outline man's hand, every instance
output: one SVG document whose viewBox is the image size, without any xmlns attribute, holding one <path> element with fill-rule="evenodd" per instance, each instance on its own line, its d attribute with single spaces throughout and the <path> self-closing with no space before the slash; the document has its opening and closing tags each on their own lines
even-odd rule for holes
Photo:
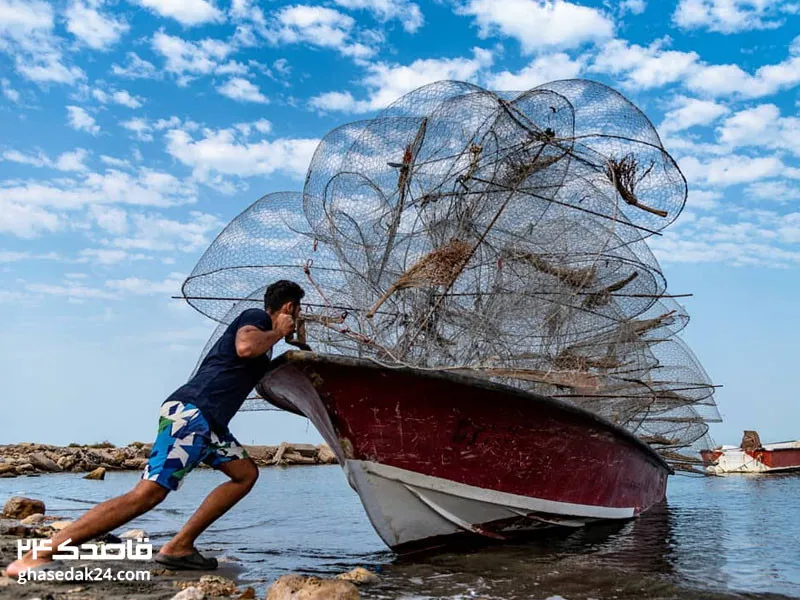
<svg viewBox="0 0 800 600">
<path fill-rule="evenodd" d="M 293 334 L 295 330 L 295 320 L 291 314 L 279 313 L 276 317 L 272 328 L 279 333 L 283 339 L 284 338 Z"/>
</svg>

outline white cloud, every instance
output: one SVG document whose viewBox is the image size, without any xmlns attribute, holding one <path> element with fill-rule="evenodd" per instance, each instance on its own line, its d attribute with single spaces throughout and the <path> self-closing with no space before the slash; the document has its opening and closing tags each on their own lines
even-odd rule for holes
<svg viewBox="0 0 800 600">
<path fill-rule="evenodd" d="M 217 39 L 207 38 L 196 42 L 190 41 L 159 31 L 155 33 L 152 39 L 152 49 L 165 58 L 165 69 L 179 77 L 179 83 L 184 83 L 190 80 L 192 76 L 198 76 L 211 74 L 220 67 L 222 62 L 235 50 L 231 44 Z"/>
<path fill-rule="evenodd" d="M 313 108 L 322 112 L 335 112 L 358 113 L 367 112 L 372 110 L 370 101 L 357 101 L 349 91 L 333 91 L 324 93 L 314 97 L 309 100 L 309 105 Z"/>
<path fill-rule="evenodd" d="M 631 44 L 623 40 L 615 39 L 605 44 L 595 59 L 590 70 L 613 75 L 626 77 L 621 83 L 625 87 L 633 89 L 649 89 L 680 81 L 693 71 L 699 59 L 698 53 L 665 50 L 666 40 L 657 40 L 647 47 Z"/>
<path fill-rule="evenodd" d="M 118 207 L 103 205 L 94 205 L 89 208 L 89 214 L 99 227 L 108 233 L 116 235 L 122 235 L 128 232 L 128 215 L 126 210 Z"/>
<path fill-rule="evenodd" d="M 106 266 L 111 265 L 115 265 L 122 262 L 144 260 L 148 260 L 153 257 L 140 253 L 132 253 L 124 250 L 103 248 L 87 248 L 80 251 L 76 260 L 79 263 L 89 263 Z"/>
<path fill-rule="evenodd" d="M 72 178 L 59 177 L 48 180 L 39 178 L 27 181 L 8 181 L 0 185 L 0 213 L 9 220 L 6 229 L 13 229 L 14 214 L 18 214 L 21 222 L 42 222 L 40 229 L 53 230 L 61 223 L 60 212 L 81 210 L 90 206 L 114 204 L 159 207 L 168 207 L 193 203 L 197 201 L 197 189 L 193 182 L 179 179 L 171 174 L 143 168 L 132 174 L 109 168 L 105 173 L 83 172 Z M 36 231 L 35 227 L 21 227 L 26 232 Z"/>
<path fill-rule="evenodd" d="M 695 183 L 702 183 L 714 187 L 723 187 L 752 182 L 777 176 L 787 169 L 779 158 L 773 156 L 759 157 L 750 157 L 742 155 L 729 155 L 704 160 L 689 156 L 679 160 L 680 167 L 689 181 Z"/>
<path fill-rule="evenodd" d="M 2 85 L 2 92 L 5 97 L 11 101 L 15 103 L 19 103 L 21 97 L 19 92 L 11 86 L 11 83 L 8 79 L 4 78 L 0 80 L 0 84 Z"/>
<path fill-rule="evenodd" d="M 725 120 L 719 128 L 718 132 L 720 141 L 729 147 L 758 147 L 790 152 L 800 158 L 800 117 L 782 117 L 779 107 L 773 104 L 762 104 L 751 108 L 742 110 L 735 113 Z"/>
<path fill-rule="evenodd" d="M 125 54 L 127 63 L 124 67 L 117 64 L 112 64 L 112 73 L 117 76 L 134 79 L 140 78 L 145 79 L 156 78 L 160 78 L 160 73 L 152 63 L 141 58 L 134 52 L 129 52 Z"/>
<path fill-rule="evenodd" d="M 524 52 L 531 53 L 550 48 L 574 48 L 586 43 L 602 41 L 614 35 L 614 21 L 601 10 L 572 3 L 565 0 L 505 0 L 501 2 L 494 0 L 467 0 L 457 11 L 462 14 L 474 17 L 483 38 L 497 34 L 518 39 Z"/>
<path fill-rule="evenodd" d="M 93 288 L 73 280 L 65 280 L 61 284 L 31 283 L 26 284 L 25 289 L 29 292 L 36 294 L 65 297 L 72 299 L 82 300 L 89 299 L 112 299 L 116 297 L 112 292 L 103 289 Z"/>
<path fill-rule="evenodd" d="M 558 52 L 545 54 L 539 56 L 521 70 L 515 73 L 504 71 L 491 75 L 488 79 L 488 86 L 494 90 L 526 90 L 550 81 L 578 77 L 585 67 L 585 61 L 581 58 L 573 59 L 565 53 Z"/>
<path fill-rule="evenodd" d="M 128 24 L 123 20 L 101 13 L 98 9 L 103 5 L 103 0 L 71 0 L 65 11 L 67 30 L 74 35 L 77 41 L 97 50 L 106 50 L 113 46 L 129 28 Z"/>
<path fill-rule="evenodd" d="M 723 195 L 720 191 L 696 190 L 690 190 L 687 202 L 687 207 L 691 209 L 704 210 L 709 210 L 714 208 L 717 206 L 718 200 L 722 199 Z"/>
<path fill-rule="evenodd" d="M 15 150 L 10 150 L 3 152 L 2 159 L 4 160 L 41 168 L 45 167 L 67 172 L 80 172 L 88 170 L 84 162 L 88 156 L 88 152 L 81 148 L 69 152 L 65 152 L 58 156 L 55 161 L 49 158 L 47 155 L 40 151 L 35 154 L 28 154 Z"/>
<path fill-rule="evenodd" d="M 676 83 L 680 83 L 695 93 L 714 97 L 725 96 L 737 96 L 745 98 L 763 97 L 800 84 L 800 55 L 790 49 L 790 55 L 779 63 L 762 65 L 752 75 L 735 64 L 708 64 L 702 61 L 697 53 L 669 50 L 670 38 L 663 38 L 643 47 L 623 40 L 615 39 L 605 44 L 595 59 L 590 70 L 619 77 L 623 87 L 636 90 L 645 90 Z"/>
<path fill-rule="evenodd" d="M 88 170 L 87 166 L 83 163 L 88 156 L 88 152 L 85 150 L 80 148 L 74 151 L 63 153 L 57 157 L 54 165 L 56 169 L 63 171 L 76 172 L 83 172 Z"/>
<path fill-rule="evenodd" d="M 318 143 L 317 139 L 300 139 L 250 140 L 235 128 L 216 130 L 204 129 L 201 138 L 196 139 L 183 129 L 174 129 L 166 132 L 167 152 L 182 163 L 192 168 L 195 177 L 202 181 L 208 181 L 213 174 L 244 177 L 269 175 L 276 172 L 282 172 L 301 178 L 306 172 L 312 155 Z"/>
<path fill-rule="evenodd" d="M 105 286 L 114 291 L 121 293 L 135 295 L 149 295 L 178 294 L 185 277 L 179 273 L 171 273 L 163 281 L 154 281 L 136 277 L 132 277 L 116 280 L 106 280 Z"/>
<path fill-rule="evenodd" d="M 222 85 L 217 87 L 217 91 L 222 95 L 240 102 L 250 102 L 264 104 L 269 103 L 269 99 L 263 94 L 256 85 L 241 77 L 234 77 Z"/>
<path fill-rule="evenodd" d="M 365 59 L 370 57 L 376 52 L 373 47 L 355 39 L 355 19 L 334 9 L 318 6 L 294 5 L 285 7 L 275 13 L 273 21 L 261 32 L 270 42 L 277 45 L 303 43 L 320 47 L 334 49 L 343 55 L 357 59 Z"/>
<path fill-rule="evenodd" d="M 782 0 L 680 0 L 673 15 L 673 21 L 680 27 L 687 29 L 702 29 L 729 34 L 748 30 L 767 29 L 773 29 L 781 26 L 782 21 L 771 17 L 777 16 L 781 11 Z"/>
<path fill-rule="evenodd" d="M 86 76 L 78 67 L 64 65 L 61 47 L 61 41 L 54 33 L 54 13 L 51 5 L 41 0 L 0 0 L 0 51 L 9 55 L 14 61 L 17 72 L 25 78 L 38 83 L 55 83 L 72 84 Z"/>
<path fill-rule="evenodd" d="M 0 187 L 0 233 L 10 234 L 21 238 L 28 239 L 34 238 L 43 233 L 56 231 L 62 227 L 62 220 L 57 214 L 41 207 L 7 200 L 2 195 L 3 191 Z"/>
<path fill-rule="evenodd" d="M 728 106 L 713 101 L 691 98 L 684 96 L 677 96 L 672 103 L 672 108 L 667 112 L 659 130 L 664 135 L 686 130 L 696 126 L 707 126 L 729 112 Z"/>
<path fill-rule="evenodd" d="M 757 199 L 770 201 L 778 203 L 785 203 L 800 200 L 800 187 L 796 183 L 792 183 L 782 180 L 774 180 L 770 181 L 763 181 L 750 184 L 745 190 L 746 195 Z"/>
<path fill-rule="evenodd" d="M 93 135 L 99 134 L 100 128 L 96 123 L 95 119 L 84 110 L 83 108 L 75 106 L 67 106 L 69 126 L 78 131 L 85 131 Z"/>
<path fill-rule="evenodd" d="M 637 15 L 644 13 L 647 7 L 647 4 L 645 0 L 621 0 L 618 5 L 619 14 L 623 15 L 629 13 Z"/>
<path fill-rule="evenodd" d="M 709 216 L 682 222 L 665 232 L 663 237 L 652 238 L 651 245 L 660 261 L 668 263 L 721 263 L 736 266 L 754 266 L 770 268 L 781 268 L 796 267 L 800 265 L 800 252 L 792 246 L 800 241 L 800 213 L 781 214 L 777 212 L 764 210 L 750 211 L 737 210 L 726 213 L 721 216 Z"/>
<path fill-rule="evenodd" d="M 100 160 L 105 164 L 109 166 L 120 168 L 125 168 L 130 167 L 130 163 L 126 160 L 113 157 L 106 155 L 101 155 Z"/>
<path fill-rule="evenodd" d="M 132 132 L 137 140 L 149 142 L 153 140 L 152 129 L 153 131 L 152 125 L 145 119 L 139 117 L 135 117 L 120 123 L 122 127 Z"/>
<path fill-rule="evenodd" d="M 215 234 L 226 224 L 216 216 L 192 210 L 185 221 L 169 219 L 160 215 L 142 214 L 135 214 L 129 217 L 130 234 L 125 237 L 118 236 L 106 240 L 105 244 L 118 249 L 157 252 L 195 252 L 206 247 L 210 241 L 210 237 Z"/>
<path fill-rule="evenodd" d="M 145 99 L 131 95 L 127 90 L 114 90 L 106 91 L 100 88 L 94 88 L 91 93 L 94 98 L 103 104 L 116 104 L 134 109 L 139 108 L 143 105 Z"/>
<path fill-rule="evenodd" d="M 219 22 L 224 20 L 224 15 L 213 3 L 207 0 L 132 0 L 162 17 L 173 18 L 185 26 L 194 26 L 212 22 Z"/>
<path fill-rule="evenodd" d="M 419 6 L 407 0 L 333 0 L 337 5 L 344 8 L 354 10 L 366 10 L 374 14 L 380 21 L 385 22 L 397 19 L 408 33 L 415 33 L 424 23 L 424 18 Z"/>
<path fill-rule="evenodd" d="M 493 57 L 490 51 L 475 47 L 472 58 L 434 59 L 419 59 L 408 65 L 392 65 L 384 63 L 371 64 L 367 68 L 368 74 L 361 80 L 361 84 L 367 88 L 370 97 L 365 100 L 356 100 L 349 91 L 324 93 L 311 99 L 309 104 L 318 110 L 360 113 L 383 109 L 403 95 L 419 87 L 441 80 L 453 80 L 474 81 L 478 79 L 481 72 L 492 65 Z"/>
</svg>

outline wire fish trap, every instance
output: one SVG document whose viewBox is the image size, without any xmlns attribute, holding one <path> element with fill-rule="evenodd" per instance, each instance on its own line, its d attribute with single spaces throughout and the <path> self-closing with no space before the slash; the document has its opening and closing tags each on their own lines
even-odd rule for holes
<svg viewBox="0 0 800 600">
<path fill-rule="evenodd" d="M 645 242 L 677 219 L 686 201 L 686 181 L 649 120 L 634 104 L 609 87 L 583 79 L 551 82 L 525 92 L 494 92 L 459 82 L 438 82 L 411 92 L 372 118 L 338 127 L 323 137 L 311 161 L 302 192 L 266 195 L 231 222 L 208 249 L 183 286 L 184 295 L 194 307 L 224 325 L 245 309 L 260 305 L 265 285 L 277 279 L 294 279 L 307 290 L 298 335 L 287 342 L 313 347 L 315 351 L 372 359 L 380 364 L 462 372 L 575 403 L 619 424 L 651 444 L 672 464 L 694 466 L 689 459 L 707 434 L 708 423 L 718 420 L 710 379 L 678 334 L 689 318 L 668 294 L 663 271 Z"/>
</svg>

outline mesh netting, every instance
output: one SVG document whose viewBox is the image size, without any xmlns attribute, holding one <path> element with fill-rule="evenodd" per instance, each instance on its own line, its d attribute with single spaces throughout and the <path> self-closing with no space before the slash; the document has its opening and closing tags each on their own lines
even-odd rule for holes
<svg viewBox="0 0 800 600">
<path fill-rule="evenodd" d="M 228 323 L 246 308 L 262 305 L 265 286 L 278 279 L 292 279 L 305 287 L 304 318 L 307 340 L 316 351 L 371 359 L 389 367 L 406 366 L 466 373 L 567 400 L 604 416 L 647 441 L 676 466 L 689 469 L 697 460 L 691 449 L 705 437 L 708 422 L 718 419 L 709 377 L 677 334 L 689 320 L 684 310 L 666 295 L 666 281 L 645 240 L 673 222 L 683 209 L 687 192 L 686 181 L 647 117 L 619 93 L 593 81 L 571 80 L 550 83 L 523 93 L 496 93 L 459 82 L 438 82 L 409 93 L 375 118 L 338 127 L 323 138 L 310 163 L 303 192 L 266 195 L 231 222 L 205 253 L 182 288 L 186 298 L 197 310 L 222 323 L 209 346 Z"/>
</svg>

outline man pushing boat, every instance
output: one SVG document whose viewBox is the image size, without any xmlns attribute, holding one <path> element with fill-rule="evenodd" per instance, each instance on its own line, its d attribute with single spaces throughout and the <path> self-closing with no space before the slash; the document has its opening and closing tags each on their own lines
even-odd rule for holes
<svg viewBox="0 0 800 600">
<path fill-rule="evenodd" d="M 97 505 L 76 521 L 51 538 L 50 551 L 38 550 L 36 559 L 31 551 L 7 567 L 7 574 L 13 577 L 26 570 L 53 562 L 51 556 L 63 542 L 76 546 L 123 525 L 157 506 L 170 492 L 179 489 L 185 476 L 202 462 L 228 475 L 229 480 L 213 490 L 176 535 L 161 548 L 155 560 L 170 569 L 210 570 L 218 567 L 216 558 L 202 556 L 195 547 L 195 541 L 209 526 L 227 512 L 252 489 L 258 477 L 258 469 L 228 428 L 228 424 L 268 368 L 274 344 L 294 333 L 304 290 L 294 282 L 282 280 L 269 285 L 264 295 L 264 310 L 255 308 L 243 311 L 227 328 L 205 357 L 194 376 L 170 396 L 161 406 L 157 436 L 141 480 L 130 492 Z"/>
</svg>

